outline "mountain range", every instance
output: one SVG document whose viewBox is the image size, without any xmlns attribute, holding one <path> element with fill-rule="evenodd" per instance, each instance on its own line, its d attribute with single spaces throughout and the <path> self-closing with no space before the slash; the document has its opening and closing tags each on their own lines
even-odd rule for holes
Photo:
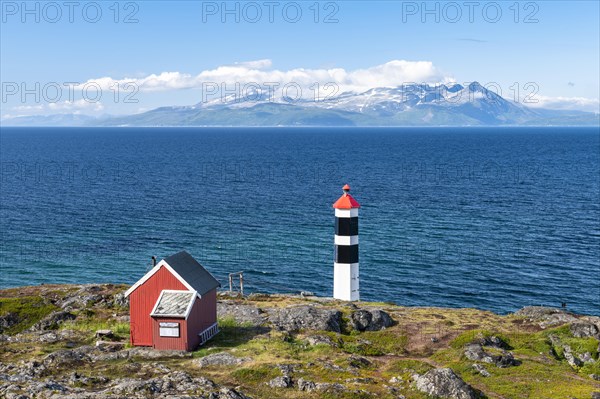
<svg viewBox="0 0 600 399">
<path fill-rule="evenodd" d="M 474 82 L 466 86 L 414 84 L 391 88 L 375 88 L 362 92 L 347 92 L 322 100 L 278 98 L 266 91 L 258 89 L 248 92 L 243 96 L 232 95 L 222 98 L 217 98 L 190 106 L 178 106 L 162 107 L 143 113 L 125 116 L 105 116 L 97 118 L 82 115 L 66 114 L 18 117 L 2 121 L 3 126 L 439 126 L 556 125 L 600 125 L 600 117 L 598 113 L 531 108 L 519 103 L 506 99 Z"/>
</svg>

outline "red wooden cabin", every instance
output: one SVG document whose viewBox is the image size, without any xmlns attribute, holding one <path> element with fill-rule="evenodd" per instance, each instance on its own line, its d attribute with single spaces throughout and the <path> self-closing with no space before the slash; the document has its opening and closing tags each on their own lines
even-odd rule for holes
<svg viewBox="0 0 600 399">
<path fill-rule="evenodd" d="M 162 350 L 184 350 L 189 351 L 204 343 L 218 332 L 217 317 L 216 291 L 220 284 L 210 273 L 187 252 L 183 251 L 164 259 L 157 264 L 125 293 L 130 303 L 130 343 L 136 346 L 148 346 Z"/>
</svg>

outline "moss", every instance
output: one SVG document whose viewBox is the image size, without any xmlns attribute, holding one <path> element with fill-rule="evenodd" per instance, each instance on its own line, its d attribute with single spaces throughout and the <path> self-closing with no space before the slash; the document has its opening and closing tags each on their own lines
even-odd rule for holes
<svg viewBox="0 0 600 399">
<path fill-rule="evenodd" d="M 451 347 L 457 349 L 463 348 L 463 347 L 479 338 L 488 338 L 494 336 L 498 337 L 506 343 L 511 347 L 513 347 L 512 342 L 514 338 L 510 336 L 501 332 L 487 330 L 481 329 L 474 329 L 462 333 L 452 340 L 450 344 Z"/>
<path fill-rule="evenodd" d="M 369 331 L 348 336 L 343 338 L 343 350 L 348 353 L 358 354 L 364 356 L 379 356 L 389 354 L 397 355 L 406 353 L 406 348 L 408 340 L 407 336 L 403 333 L 389 329 L 380 331 Z"/>
<path fill-rule="evenodd" d="M 264 365 L 248 368 L 242 368 L 235 370 L 230 375 L 236 380 L 238 384 L 255 384 L 264 382 L 268 381 L 273 378 L 274 378 L 280 374 L 276 368 L 272 366 Z"/>
<path fill-rule="evenodd" d="M 423 374 L 430 370 L 434 367 L 428 363 L 422 361 L 410 359 L 402 359 L 400 360 L 395 360 L 390 363 L 385 371 L 391 375 L 400 375 L 409 376 L 415 373 L 419 374 Z"/>
<path fill-rule="evenodd" d="M 0 298 L 0 316 L 5 316 L 12 313 L 16 317 L 17 323 L 4 330 L 4 333 L 11 335 L 19 333 L 29 328 L 54 311 L 58 309 L 55 305 L 47 303 L 44 299 L 38 296 L 24 296 L 26 297 L 8 298 Z"/>
<path fill-rule="evenodd" d="M 115 320 L 109 319 L 83 318 L 78 317 L 77 319 L 65 322 L 61 325 L 61 329 L 78 331 L 86 333 L 87 340 L 94 340 L 96 331 L 106 329 L 112 330 L 116 340 L 128 340 L 130 332 L 130 324 L 127 322 L 119 322 Z"/>
</svg>

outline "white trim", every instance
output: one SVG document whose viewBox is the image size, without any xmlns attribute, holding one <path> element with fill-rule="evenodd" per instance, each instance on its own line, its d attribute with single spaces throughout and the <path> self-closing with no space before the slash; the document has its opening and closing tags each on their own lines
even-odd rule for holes
<svg viewBox="0 0 600 399">
<path fill-rule="evenodd" d="M 190 314 L 194 304 L 197 296 L 198 296 L 198 292 L 194 291 L 195 295 L 192 295 L 190 302 L 188 305 L 185 315 L 185 320 L 187 320 Z"/>
<path fill-rule="evenodd" d="M 167 263 L 163 260 L 162 260 L 158 263 L 148 272 L 125 292 L 124 296 L 127 297 L 141 285 L 145 282 L 160 269 L 160 267 Z"/>
<path fill-rule="evenodd" d="M 180 290 L 162 290 L 150 314 L 151 317 L 162 317 L 183 318 L 187 320 L 190 314 L 194 304 L 196 297 L 199 297 L 198 293 L 193 290 L 188 291 Z M 171 293 L 190 293 L 195 294 L 191 296 L 190 301 L 187 306 L 186 311 L 184 316 L 180 315 L 159 314 L 155 314 L 158 306 L 163 296 L 166 292 Z"/>
<path fill-rule="evenodd" d="M 150 314 L 150 316 L 152 316 L 154 315 L 161 300 L 165 292 L 165 290 L 162 290 L 157 300 L 154 305 Z"/>
<path fill-rule="evenodd" d="M 195 291 L 193 287 L 186 282 L 171 266 L 163 259 L 131 287 L 125 292 L 124 296 L 127 297 L 141 285 L 149 279 L 163 266 L 164 266 L 190 291 L 196 292 L 198 297 L 201 298 L 201 295 Z"/>
<path fill-rule="evenodd" d="M 335 215 L 336 217 L 345 218 L 358 217 L 358 212 L 359 208 L 343 209 L 337 209 L 336 207 L 335 211 Z"/>
<path fill-rule="evenodd" d="M 344 246 L 357 245 L 359 242 L 358 235 L 350 236 L 341 236 L 335 235 L 334 237 L 334 241 L 335 245 L 340 245 Z"/>
</svg>

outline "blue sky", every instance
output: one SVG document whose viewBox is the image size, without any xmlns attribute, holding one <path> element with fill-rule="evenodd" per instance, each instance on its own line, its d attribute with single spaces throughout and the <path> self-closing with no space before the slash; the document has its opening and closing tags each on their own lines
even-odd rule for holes
<svg viewBox="0 0 600 399">
<path fill-rule="evenodd" d="M 303 85 L 312 80 L 324 84 L 335 74 L 344 89 L 360 90 L 374 85 L 385 86 L 408 80 L 435 82 L 454 80 L 460 83 L 475 81 L 500 87 L 503 97 L 514 98 L 518 86 L 520 98 L 537 90 L 538 106 L 598 111 L 600 56 L 599 30 L 600 10 L 598 1 L 473 2 L 339 1 L 335 2 L 285 1 L 228 2 L 226 7 L 234 12 L 226 14 L 221 2 L 181 1 L 148 1 L 126 2 L 75 2 L 71 10 L 60 2 L 27 2 L 25 11 L 21 1 L 2 1 L 1 49 L 2 117 L 40 113 L 75 112 L 94 114 L 133 113 L 165 105 L 187 105 L 201 102 L 201 83 L 211 79 L 218 83 L 249 79 L 296 79 L 300 67 L 306 70 Z M 81 86 L 76 86 L 71 103 L 67 82 L 99 82 L 103 97 L 97 102 L 81 102 Z M 125 102 L 122 97 L 135 89 L 121 87 L 127 81 L 141 88 L 133 97 L 137 102 Z M 38 102 L 34 95 L 21 96 L 23 87 L 42 93 Z M 119 100 L 108 87 L 116 82 L 121 85 Z M 59 100 L 54 102 L 56 86 L 65 87 Z M 233 72 L 217 68 L 228 65 L 236 66 Z"/>
</svg>

